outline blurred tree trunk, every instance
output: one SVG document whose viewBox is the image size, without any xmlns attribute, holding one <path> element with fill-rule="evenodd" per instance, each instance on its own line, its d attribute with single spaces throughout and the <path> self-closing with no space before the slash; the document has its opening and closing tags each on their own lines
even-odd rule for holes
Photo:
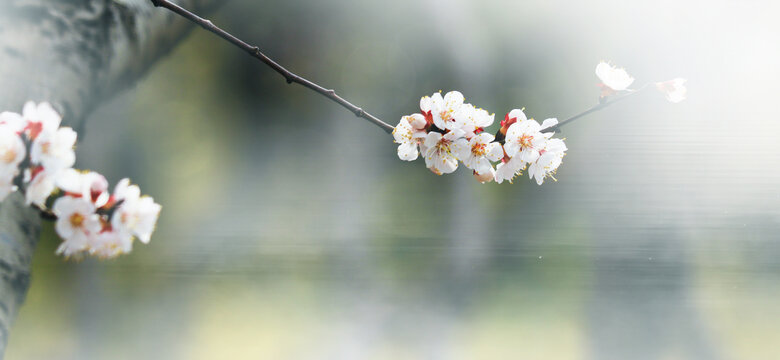
<svg viewBox="0 0 780 360">
<path fill-rule="evenodd" d="M 116 93 L 132 85 L 160 58 L 169 52 L 193 27 L 184 20 L 165 10 L 154 8 L 148 0 L 3 0 L 0 4 L 0 111 L 20 112 L 24 102 L 30 100 L 38 102 L 47 101 L 63 114 L 64 124 L 79 129 L 90 111 Z M 9 328 L 24 300 L 29 284 L 32 257 L 39 234 L 41 222 L 36 211 L 25 205 L 22 196 L 14 194 L 0 204 L 0 360 L 8 341 Z M 224 0 L 179 0 L 178 3 L 202 14 L 212 12 Z"/>
</svg>

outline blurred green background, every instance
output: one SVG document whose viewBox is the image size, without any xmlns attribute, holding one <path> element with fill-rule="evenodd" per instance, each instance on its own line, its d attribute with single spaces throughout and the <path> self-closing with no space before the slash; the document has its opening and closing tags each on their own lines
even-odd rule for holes
<svg viewBox="0 0 780 360">
<path fill-rule="evenodd" d="M 7 359 L 778 359 L 780 336 L 780 166 L 777 47 L 779 4 L 771 1 L 364 1 L 276 1 L 232 1 L 212 19 L 297 73 L 328 87 L 394 126 L 402 115 L 417 112 L 419 97 L 440 90 L 461 90 L 470 102 L 502 115 L 521 106 L 535 119 L 571 116 L 598 101 L 594 65 L 605 59 L 625 68 L 641 83 L 688 77 L 689 100 L 672 105 L 655 91 L 627 100 L 563 128 L 569 151 L 555 181 L 539 186 L 523 176 L 512 185 L 477 184 L 465 169 L 441 178 L 426 170 L 422 160 L 408 164 L 397 159 L 391 136 L 301 86 L 286 86 L 281 76 L 200 28 L 134 88 L 94 112 L 79 145 L 77 166 L 103 172 L 113 183 L 127 175 L 164 207 L 151 245 L 137 245 L 132 254 L 113 261 L 67 262 L 53 254 L 58 242 L 49 223 L 36 254 L 32 287 L 11 334 Z"/>
</svg>

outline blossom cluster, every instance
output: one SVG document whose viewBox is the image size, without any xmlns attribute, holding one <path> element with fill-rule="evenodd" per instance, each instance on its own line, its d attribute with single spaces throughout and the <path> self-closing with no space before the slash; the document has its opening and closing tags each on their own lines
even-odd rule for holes
<svg viewBox="0 0 780 360">
<path fill-rule="evenodd" d="M 484 130 L 494 123 L 495 115 L 465 102 L 464 96 L 459 91 L 451 91 L 443 95 L 439 92 L 420 98 L 420 113 L 403 116 L 393 132 L 394 140 L 399 145 L 397 150 L 400 160 L 415 161 L 422 154 L 427 168 L 438 175 L 453 173 L 461 163 L 472 171 L 475 178 L 482 183 L 493 181 L 500 183 L 506 181 L 510 182 L 524 171 L 541 186 L 547 177 L 555 180 L 554 175 L 568 149 L 563 139 L 553 138 L 554 132 L 558 125 L 558 118 L 548 118 L 540 123 L 526 116 L 524 109 L 514 109 L 505 115 L 495 136 Z M 629 89 L 634 80 L 624 69 L 620 69 L 602 61 L 596 68 L 596 75 L 600 79 L 601 97 L 638 91 Z M 678 78 L 669 81 L 655 83 L 656 87 L 672 102 L 682 101 L 686 97 L 685 79 Z"/>
<path fill-rule="evenodd" d="M 540 125 L 536 120 L 527 118 L 523 109 L 515 109 L 506 114 L 496 135 L 485 132 L 485 128 L 493 124 L 495 115 L 465 102 L 464 96 L 459 91 L 451 91 L 442 96 L 440 92 L 420 98 L 420 112 L 402 117 L 392 133 L 397 144 L 399 159 L 410 161 L 417 159 L 420 153 L 424 157 L 426 166 L 437 175 L 452 173 L 458 168 L 460 162 L 471 170 L 476 179 L 483 183 L 493 181 L 500 183 L 512 180 L 528 168 L 528 175 L 541 185 L 545 179 L 552 176 L 560 164 L 567 148 L 562 139 L 555 139 L 551 130 L 559 122 L 554 118 L 546 119 Z"/>
<path fill-rule="evenodd" d="M 22 113 L 0 112 L 0 202 L 17 189 L 23 191 L 27 204 L 34 206 L 45 213 L 56 216 L 55 230 L 63 240 L 56 253 L 69 257 L 79 257 L 87 254 L 103 258 L 112 258 L 131 251 L 134 238 L 148 244 L 161 208 L 151 197 L 141 195 L 138 186 L 130 184 L 128 179 L 121 180 L 110 194 L 107 178 L 95 172 L 83 172 L 72 168 L 75 162 L 75 144 L 78 136 L 72 128 L 60 126 L 61 117 L 50 104 L 29 102 L 24 105 Z"/>
</svg>

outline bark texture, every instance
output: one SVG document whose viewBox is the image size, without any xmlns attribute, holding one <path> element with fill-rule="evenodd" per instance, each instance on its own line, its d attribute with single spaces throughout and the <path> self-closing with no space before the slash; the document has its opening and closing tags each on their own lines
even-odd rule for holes
<svg viewBox="0 0 780 360">
<path fill-rule="evenodd" d="M 64 124 L 79 129 L 88 113 L 103 101 L 133 84 L 160 58 L 165 55 L 192 29 L 192 25 L 168 11 L 154 7 L 149 0 L 2 0 L 0 4 L 0 111 L 20 111 L 25 101 L 49 101 L 63 116 Z M 11 325 L 22 303 L 30 283 L 30 268 L 32 257 L 39 234 L 41 221 L 37 213 L 25 205 L 20 194 L 14 194 L 0 204 L 0 359 L 2 359 Z M 221 4 L 224 0 L 179 0 L 178 3 L 202 14 L 208 14 Z"/>
</svg>

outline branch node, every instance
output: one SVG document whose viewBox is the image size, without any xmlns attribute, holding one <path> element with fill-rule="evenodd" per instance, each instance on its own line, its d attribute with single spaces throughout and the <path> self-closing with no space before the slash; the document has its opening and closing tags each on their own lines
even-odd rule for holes
<svg viewBox="0 0 780 360">
<path fill-rule="evenodd" d="M 365 113 L 363 109 L 361 108 L 357 108 L 355 111 L 355 115 L 358 117 L 364 117 Z"/>
</svg>

